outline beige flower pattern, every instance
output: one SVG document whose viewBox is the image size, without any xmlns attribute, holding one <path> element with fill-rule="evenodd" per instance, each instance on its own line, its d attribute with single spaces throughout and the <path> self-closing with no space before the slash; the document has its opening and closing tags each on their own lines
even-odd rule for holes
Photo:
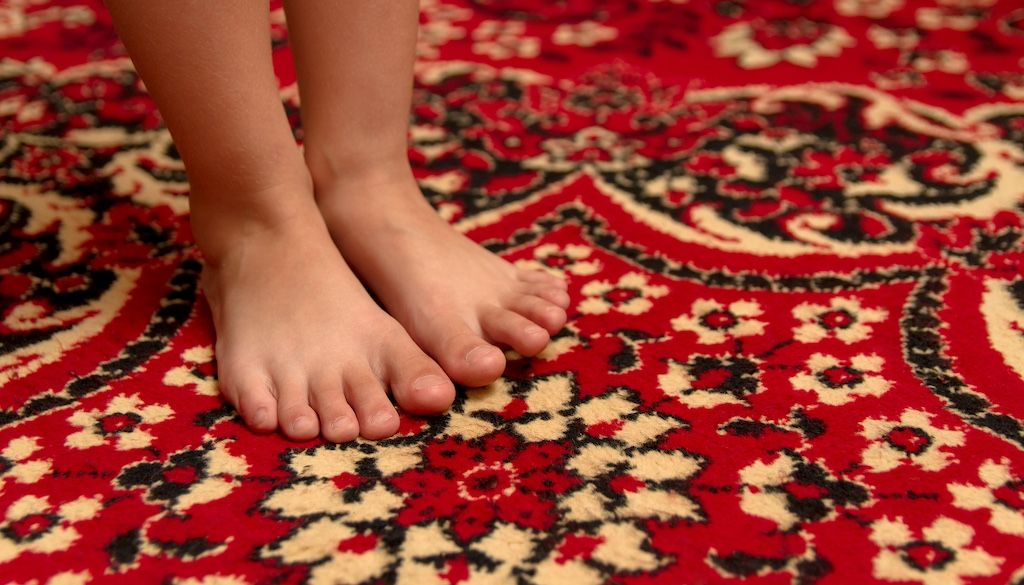
<svg viewBox="0 0 1024 585">
<path fill-rule="evenodd" d="M 592 566 L 585 563 L 581 557 L 567 554 L 566 550 L 574 537 L 591 539 L 597 543 L 589 553 L 589 558 L 609 566 L 613 566 L 624 572 L 654 571 L 666 564 L 666 560 L 644 549 L 642 545 L 647 536 L 632 523 L 610 521 L 601 525 L 593 534 L 583 533 L 578 535 L 570 533 L 563 538 L 561 542 L 537 567 L 535 583 L 546 585 L 556 585 L 566 583 L 573 583 L 579 585 L 597 585 L 607 581 L 606 576 Z"/>
<path fill-rule="evenodd" d="M 713 408 L 724 405 L 748 405 L 748 398 L 764 390 L 756 359 L 732 355 L 698 355 L 691 356 L 687 363 L 669 359 L 666 371 L 658 376 L 658 387 L 669 397 L 691 408 Z"/>
<path fill-rule="evenodd" d="M 10 0 L 0 7 L 0 39 L 12 38 L 23 35 L 27 32 L 44 26 L 51 23 L 58 23 L 67 28 L 76 28 L 94 24 L 97 15 L 90 8 L 83 6 L 51 6 L 43 10 L 28 10 L 34 5 L 38 5 L 39 1 L 27 0 Z"/>
<path fill-rule="evenodd" d="M 26 495 L 16 500 L 8 507 L 0 524 L 0 563 L 5 563 L 13 560 L 25 553 L 45 554 L 68 550 L 81 536 L 73 524 L 93 518 L 101 508 L 100 497 L 81 497 L 57 506 L 52 504 L 48 496 Z"/>
<path fill-rule="evenodd" d="M 573 45 L 583 47 L 591 47 L 600 43 L 615 39 L 618 34 L 618 30 L 595 21 L 585 21 L 575 24 L 562 24 L 557 27 L 552 36 L 552 42 L 557 45 Z"/>
<path fill-rule="evenodd" d="M 214 374 L 214 356 L 212 346 L 204 345 L 189 348 L 183 351 L 181 358 L 182 364 L 167 371 L 163 379 L 164 384 L 171 386 L 189 388 L 197 394 L 205 396 L 218 396 L 219 392 L 216 378 Z"/>
<path fill-rule="evenodd" d="M 0 452 L 0 494 L 8 481 L 24 484 L 30 484 L 40 480 L 44 476 L 52 471 L 52 462 L 47 459 L 35 459 L 31 457 L 40 449 L 38 437 L 23 436 L 12 439 Z"/>
<path fill-rule="evenodd" d="M 767 323 L 754 318 L 764 314 L 757 301 L 739 300 L 727 304 L 711 299 L 699 299 L 693 302 L 689 313 L 680 315 L 671 321 L 673 329 L 677 331 L 688 331 L 696 334 L 698 342 L 702 344 L 715 344 L 724 342 L 728 339 L 763 334 Z"/>
<path fill-rule="evenodd" d="M 472 49 L 474 53 L 486 56 L 495 60 L 504 60 L 514 58 L 534 58 L 540 53 L 540 38 L 525 35 L 526 25 L 521 21 L 504 21 L 488 20 L 479 24 L 473 31 L 471 37 L 473 41 Z"/>
<path fill-rule="evenodd" d="M 516 263 L 520 268 L 544 270 L 556 274 L 570 274 L 578 276 L 588 276 L 598 273 L 603 266 L 599 260 L 592 258 L 594 250 L 590 246 L 578 244 L 569 244 L 562 246 L 551 243 L 547 243 L 536 247 L 533 251 L 533 259 L 521 260 Z"/>
<path fill-rule="evenodd" d="M 370 530 L 360 531 L 340 521 L 324 517 L 302 526 L 291 536 L 270 550 L 264 548 L 263 557 L 270 559 L 286 559 L 291 563 L 305 563 L 312 566 L 307 582 L 313 584 L 360 584 L 381 578 L 388 566 L 390 559 L 376 535 Z"/>
<path fill-rule="evenodd" d="M 111 399 L 104 410 L 83 410 L 75 412 L 67 420 L 81 430 L 66 436 L 65 445 L 75 449 L 85 449 L 113 443 L 118 450 L 139 449 L 149 447 L 154 437 L 144 428 L 167 420 L 173 416 L 173 410 L 166 405 L 158 404 L 144 406 L 139 396 L 120 394 Z"/>
<path fill-rule="evenodd" d="M 1001 533 L 1024 537 L 1024 477 L 1013 473 L 1008 459 L 1004 458 L 999 461 L 987 460 L 979 467 L 978 476 L 983 485 L 954 483 L 948 488 L 954 499 L 954 505 L 969 510 L 984 510 L 989 512 L 989 524 Z"/>
<path fill-rule="evenodd" d="M 953 461 L 951 449 L 964 446 L 964 433 L 957 430 L 935 426 L 930 421 L 932 415 L 925 411 L 908 408 L 903 412 L 898 420 L 879 419 L 869 418 L 861 422 L 862 429 L 860 434 L 871 442 L 862 453 L 863 463 L 874 472 L 878 473 L 890 471 L 908 462 L 926 471 L 937 471 L 943 469 Z"/>
<path fill-rule="evenodd" d="M 794 339 L 802 343 L 817 343 L 831 336 L 847 344 L 867 340 L 872 334 L 872 324 L 884 321 L 889 314 L 884 309 L 863 307 L 857 298 L 833 297 L 827 305 L 811 303 L 801 303 L 792 310 L 792 315 L 802 323 L 793 330 Z"/>
<path fill-rule="evenodd" d="M 807 361 L 804 370 L 789 379 L 793 387 L 799 390 L 815 392 L 820 403 L 832 406 L 837 406 L 849 403 L 863 396 L 880 396 L 890 389 L 891 383 L 879 374 L 882 370 L 883 358 L 874 354 L 856 354 L 846 361 L 823 353 L 814 353 Z"/>
<path fill-rule="evenodd" d="M 398 582 L 438 582 L 439 567 L 431 559 L 480 555 L 495 562 L 486 566 L 461 565 L 469 583 L 514 582 L 512 570 L 540 552 L 545 535 L 505 521 L 495 521 L 492 529 L 480 539 L 460 543 L 437 521 L 419 523 L 404 529 L 401 546 L 386 548 L 375 532 L 364 528 L 368 523 L 391 522 L 406 505 L 405 497 L 388 486 L 391 479 L 426 465 L 423 445 L 418 442 L 379 442 L 322 446 L 292 453 L 286 468 L 298 479 L 275 491 L 260 505 L 264 511 L 285 519 L 311 519 L 281 542 L 259 549 L 259 558 L 313 565 L 309 583 L 364 583 L 394 570 Z M 572 408 L 573 379 L 558 374 L 532 383 L 525 390 L 502 379 L 488 387 L 470 390 L 467 400 L 453 409 L 446 434 L 470 441 L 498 430 L 493 417 L 518 403 L 541 416 L 513 427 L 515 434 L 532 443 L 563 442 L 572 425 L 581 425 L 603 439 L 584 445 L 564 465 L 586 481 L 559 500 L 559 516 L 579 527 L 595 523 L 595 533 L 567 534 L 562 539 L 585 538 L 597 541 L 589 556 L 621 571 L 656 570 L 666 562 L 650 551 L 647 536 L 635 522 L 653 518 L 701 520 L 700 508 L 687 494 L 661 487 L 663 482 L 686 482 L 699 472 L 703 459 L 680 450 L 650 450 L 649 444 L 682 425 L 675 418 L 637 412 L 635 400 L 624 390 L 587 399 Z M 601 574 L 566 552 L 563 546 L 541 555 L 536 583 L 558 583 L 561 577 L 593 575 L 597 583 Z M 632 482 L 622 506 L 611 507 L 605 495 L 594 489 L 596 482 L 619 476 Z M 466 501 L 481 497 L 458 483 Z"/>
<path fill-rule="evenodd" d="M 182 513 L 197 505 L 209 503 L 226 497 L 242 484 L 239 479 L 248 472 L 249 466 L 244 457 L 232 454 L 227 448 L 226 441 L 210 441 L 197 448 L 187 448 L 170 454 L 163 460 L 142 460 L 124 467 L 114 482 L 115 487 L 128 490 L 143 489 L 142 499 L 151 504 L 160 505 L 173 512 Z"/>
<path fill-rule="evenodd" d="M 581 289 L 581 293 L 585 298 L 579 303 L 578 308 L 582 313 L 597 315 L 606 314 L 613 311 L 630 315 L 639 315 L 648 311 L 654 305 L 652 300 L 666 296 L 670 290 L 667 286 L 650 284 L 648 276 L 638 272 L 631 272 L 622 276 L 614 283 L 604 280 L 587 282 Z"/>
<path fill-rule="evenodd" d="M 893 12 L 902 8 L 904 4 L 904 0 L 835 0 L 835 7 L 837 12 L 844 16 L 860 16 L 875 19 L 881 19 L 890 16 Z"/>
<path fill-rule="evenodd" d="M 874 25 L 867 30 L 867 37 L 877 49 L 898 49 L 905 50 L 912 49 L 917 46 L 920 41 L 920 35 L 916 29 L 895 29 Z"/>
<path fill-rule="evenodd" d="M 967 31 L 975 29 L 981 18 L 980 14 L 970 7 L 952 6 L 933 6 L 918 8 L 915 15 L 919 27 L 926 30 L 936 30 L 946 28 L 958 31 Z"/>
<path fill-rule="evenodd" d="M 417 57 L 422 60 L 435 59 L 439 56 L 439 48 L 451 41 L 464 38 L 467 34 L 466 28 L 455 24 L 469 19 L 472 15 L 472 10 L 443 3 L 441 0 L 420 0 L 420 7 L 421 21 L 417 38 Z"/>
<path fill-rule="evenodd" d="M 667 520 L 681 517 L 699 521 L 701 513 L 693 500 L 682 493 L 668 492 L 657 487 L 661 481 L 685 481 L 700 472 L 702 459 L 682 451 L 649 451 L 641 448 L 651 440 L 679 427 L 680 423 L 675 419 L 648 414 L 634 415 L 635 405 L 623 390 L 613 394 L 592 398 L 580 405 L 576 414 L 589 429 L 609 429 L 606 439 L 615 439 L 616 443 L 603 441 L 584 445 L 568 462 L 567 467 L 584 479 L 584 487 L 563 500 L 561 506 L 567 519 L 578 521 L 657 518 Z M 592 489 L 591 483 L 599 477 L 616 474 L 622 468 L 629 477 L 639 482 L 636 487 L 625 492 L 626 502 L 622 508 L 613 510 L 604 496 Z"/>
<path fill-rule="evenodd" d="M 740 508 L 749 515 L 767 519 L 777 524 L 781 530 L 789 530 L 802 522 L 821 522 L 836 517 L 836 506 L 862 506 L 870 503 L 868 492 L 864 487 L 851 481 L 835 478 L 828 470 L 817 463 L 805 460 L 795 452 L 783 451 L 772 458 L 755 461 L 740 471 Z"/>
<path fill-rule="evenodd" d="M 0 372 L 5 401 L 0 416 L 0 582 L 47 585 L 160 579 L 170 585 L 238 585 L 280 579 L 318 584 L 386 582 L 436 584 L 772 581 L 1024 582 L 1024 467 L 1014 405 L 1013 331 L 972 320 L 982 275 L 993 273 L 1009 295 L 999 308 L 1016 311 L 1020 182 L 1024 58 L 1009 51 L 1023 39 L 1024 11 L 1011 0 L 909 0 L 550 2 L 421 0 L 410 160 L 421 187 L 442 218 L 522 268 L 542 269 L 569 282 L 571 320 L 536 357 L 508 353 L 506 376 L 483 388 L 461 389 L 450 411 L 435 417 L 405 416 L 395 437 L 337 445 L 250 433 L 218 390 L 209 316 L 196 280 L 200 264 L 186 221 L 188 185 L 182 159 L 103 13 L 44 0 L 0 1 L 0 38 L 6 42 L 0 149 L 13 163 L 0 187 L 14 227 L 0 286 L 13 339 Z M 284 10 L 275 2 L 270 15 L 275 62 L 289 58 Z M 298 86 L 286 70 L 280 96 L 289 124 L 300 123 Z"/>
<path fill-rule="evenodd" d="M 787 24 L 787 29 L 777 34 L 796 37 L 794 42 L 783 48 L 768 48 L 759 43 L 755 36 L 755 25 L 749 22 L 740 22 L 728 26 L 710 40 L 717 57 L 734 57 L 740 67 L 747 69 L 759 69 L 769 67 L 784 62 L 802 67 L 811 68 L 818 65 L 819 57 L 836 57 L 846 48 L 854 46 L 855 41 L 846 31 L 839 27 L 831 25 L 823 25 L 805 20 Z"/>
<path fill-rule="evenodd" d="M 911 59 L 910 66 L 920 73 L 927 73 L 938 72 L 958 75 L 967 72 L 970 66 L 967 56 L 961 52 L 952 50 L 940 49 L 941 50 L 922 51 Z"/>
<path fill-rule="evenodd" d="M 964 578 L 990 576 L 995 574 L 1004 560 L 993 556 L 981 549 L 970 547 L 975 531 L 969 526 L 949 518 L 941 517 L 920 531 L 919 536 L 899 517 L 892 519 L 885 517 L 872 523 L 870 538 L 880 549 L 873 562 L 873 577 L 887 581 L 916 582 L 928 585 L 958 585 L 964 582 Z"/>
<path fill-rule="evenodd" d="M 634 139 L 628 139 L 617 133 L 602 127 L 592 126 L 578 131 L 571 136 L 545 139 L 542 143 L 543 152 L 523 161 L 524 168 L 535 169 L 551 172 L 571 172 L 583 168 L 591 168 L 600 172 L 609 172 L 622 171 L 650 164 L 650 160 L 637 152 L 642 143 Z"/>
</svg>

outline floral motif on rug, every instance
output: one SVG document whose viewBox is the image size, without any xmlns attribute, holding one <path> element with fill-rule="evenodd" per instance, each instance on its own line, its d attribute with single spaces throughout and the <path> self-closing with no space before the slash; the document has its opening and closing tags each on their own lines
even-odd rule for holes
<svg viewBox="0 0 1024 585">
<path fill-rule="evenodd" d="M 404 417 L 397 437 L 339 445 L 251 434 L 217 393 L 211 321 L 196 282 L 202 267 L 188 228 L 187 182 L 179 156 L 98 1 L 20 0 L 0 5 L 0 574 L 13 583 L 153 582 L 182 584 L 329 583 L 369 584 L 793 582 L 1024 583 L 1024 11 L 1017 2 L 990 0 L 837 0 L 758 2 L 746 0 L 423 0 L 409 156 L 426 197 L 455 228 L 511 261 L 565 275 L 573 298 L 567 326 L 532 360 L 511 353 L 505 376 L 486 388 L 462 389 L 450 413 L 434 418 Z M 283 102 L 300 140 L 298 100 L 282 11 L 274 4 L 271 31 Z"/>
</svg>

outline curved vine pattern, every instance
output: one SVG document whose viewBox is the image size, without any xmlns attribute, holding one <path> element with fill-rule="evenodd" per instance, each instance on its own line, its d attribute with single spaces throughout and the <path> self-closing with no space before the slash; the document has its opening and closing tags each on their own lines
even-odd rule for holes
<svg viewBox="0 0 1024 585">
<path fill-rule="evenodd" d="M 605 583 L 878 581 L 936 583 L 1004 583 L 1024 580 L 1024 213 L 1024 13 L 1013 1 L 837 0 L 806 2 L 635 0 L 424 0 L 409 155 L 426 197 L 456 228 L 517 264 L 565 274 L 573 300 L 568 324 L 537 359 L 511 358 L 504 378 L 487 388 L 463 389 L 449 414 L 428 420 L 404 415 L 398 435 L 385 441 L 335 445 L 252 435 L 218 395 L 211 323 L 197 286 L 201 264 L 188 229 L 187 179 L 180 158 L 98 1 L 30 0 L 0 5 L 0 412 L 0 572 L 13 582 L 324 583 Z M 300 141 L 299 99 L 282 8 L 272 2 L 271 34 L 283 105 Z"/>
</svg>

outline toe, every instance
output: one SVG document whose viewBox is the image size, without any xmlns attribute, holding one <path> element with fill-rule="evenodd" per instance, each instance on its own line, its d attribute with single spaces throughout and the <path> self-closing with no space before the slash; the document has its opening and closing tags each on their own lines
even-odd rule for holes
<svg viewBox="0 0 1024 585">
<path fill-rule="evenodd" d="M 516 312 L 544 328 L 550 334 L 555 335 L 564 325 L 567 318 L 565 310 L 549 301 L 533 295 L 523 295 L 510 302 L 508 308 Z"/>
<path fill-rule="evenodd" d="M 365 438 L 373 440 L 385 438 L 390 436 L 397 432 L 399 424 L 399 416 L 387 396 L 384 388 L 379 381 L 370 371 L 346 375 L 344 389 L 345 395 L 357 418 L 359 425 L 359 433 Z"/>
<path fill-rule="evenodd" d="M 251 430 L 264 433 L 271 432 L 277 428 L 276 401 L 271 391 L 271 385 L 268 377 L 249 371 L 236 371 L 231 368 L 222 367 L 218 384 L 219 388 L 226 399 L 233 404 Z"/>
<path fill-rule="evenodd" d="M 523 293 L 539 297 L 563 309 L 567 309 L 571 303 L 571 299 L 567 291 L 559 287 L 552 286 L 545 284 L 525 284 L 522 288 Z"/>
<path fill-rule="evenodd" d="M 395 399 L 404 411 L 415 414 L 436 414 L 444 411 L 453 403 L 455 391 L 453 384 L 439 365 L 420 350 L 411 339 L 406 338 L 395 342 L 393 347 L 389 348 L 389 361 L 385 364 L 386 372 Z"/>
<path fill-rule="evenodd" d="M 447 375 L 455 382 L 472 387 L 486 386 L 495 380 L 504 372 L 505 362 L 503 351 L 488 343 L 479 335 L 473 331 L 457 316 L 442 315 L 432 320 L 431 326 L 426 330 L 429 335 L 417 339 L 421 347 L 439 363 Z"/>
<path fill-rule="evenodd" d="M 520 280 L 527 283 L 539 284 L 557 287 L 564 290 L 568 288 L 568 283 L 564 277 L 557 276 L 546 271 L 527 269 L 520 269 L 517 275 Z"/>
<path fill-rule="evenodd" d="M 310 384 L 310 404 L 318 416 L 321 432 L 324 438 L 330 441 L 338 443 L 348 442 L 356 438 L 359 434 L 359 424 L 354 412 L 347 402 L 342 385 L 342 379 L 340 375 L 327 377 Z"/>
<path fill-rule="evenodd" d="M 481 323 L 485 333 L 491 340 L 510 346 L 517 352 L 526 356 L 532 356 L 537 354 L 545 347 L 549 340 L 547 331 L 522 315 L 511 311 L 497 308 L 483 316 Z"/>
<path fill-rule="evenodd" d="M 275 377 L 274 381 L 277 392 L 278 402 L 277 416 L 282 430 L 287 437 L 299 441 L 311 439 L 319 435 L 319 427 L 317 415 L 309 403 L 309 391 L 306 382 L 291 376 L 286 377 Z"/>
</svg>

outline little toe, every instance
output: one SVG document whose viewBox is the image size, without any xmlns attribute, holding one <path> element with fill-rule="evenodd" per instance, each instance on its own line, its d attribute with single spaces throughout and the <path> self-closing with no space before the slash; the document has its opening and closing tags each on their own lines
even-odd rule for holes
<svg viewBox="0 0 1024 585">
<path fill-rule="evenodd" d="M 359 424 L 354 412 L 347 402 L 342 386 L 341 377 L 339 376 L 311 384 L 310 403 L 319 418 L 321 433 L 325 439 L 338 443 L 348 442 L 356 438 L 359 434 Z"/>
<path fill-rule="evenodd" d="M 485 386 L 498 378 L 504 370 L 505 364 L 504 354 L 500 349 L 488 343 L 484 339 L 467 327 L 458 316 L 435 318 L 429 337 L 419 340 L 421 347 L 439 363 L 447 375 L 455 382 L 471 387 Z"/>
<path fill-rule="evenodd" d="M 278 419 L 283 432 L 289 438 L 298 441 L 309 440 L 319 435 L 319 427 L 317 414 L 310 406 L 307 385 L 293 378 L 287 379 L 274 378 L 278 399 Z"/>
<path fill-rule="evenodd" d="M 391 360 L 385 366 L 394 398 L 404 411 L 415 414 L 435 414 L 445 411 L 453 402 L 455 395 L 454 386 L 441 367 L 418 348 L 412 340 L 408 338 L 395 342 L 396 346 L 390 349 Z"/>
<path fill-rule="evenodd" d="M 367 439 L 373 440 L 382 439 L 393 435 L 398 429 L 400 420 L 397 412 L 388 398 L 385 390 L 380 381 L 371 372 L 367 371 L 362 373 L 348 375 L 345 380 L 344 391 L 349 404 L 354 411 L 359 424 L 359 434 Z"/>
<path fill-rule="evenodd" d="M 522 292 L 539 297 L 563 309 L 567 309 L 571 303 L 571 298 L 567 291 L 559 287 L 552 286 L 547 284 L 525 284 L 522 288 Z"/>
<path fill-rule="evenodd" d="M 268 378 L 261 375 L 248 373 L 235 373 L 227 369 L 223 369 L 218 385 L 225 398 L 234 405 L 250 429 L 256 432 L 266 433 L 274 431 L 277 427 L 277 407 L 276 400 L 270 390 L 271 386 Z"/>
<path fill-rule="evenodd" d="M 509 304 L 508 308 L 516 312 L 544 328 L 549 334 L 554 335 L 563 327 L 568 317 L 564 309 L 542 298 L 531 295 L 524 295 L 517 298 Z"/>
<path fill-rule="evenodd" d="M 511 311 L 496 308 L 484 316 L 481 323 L 485 333 L 492 340 L 509 346 L 517 352 L 525 356 L 533 356 L 542 351 L 549 341 L 549 333 L 534 322 L 519 314 Z"/>
</svg>

